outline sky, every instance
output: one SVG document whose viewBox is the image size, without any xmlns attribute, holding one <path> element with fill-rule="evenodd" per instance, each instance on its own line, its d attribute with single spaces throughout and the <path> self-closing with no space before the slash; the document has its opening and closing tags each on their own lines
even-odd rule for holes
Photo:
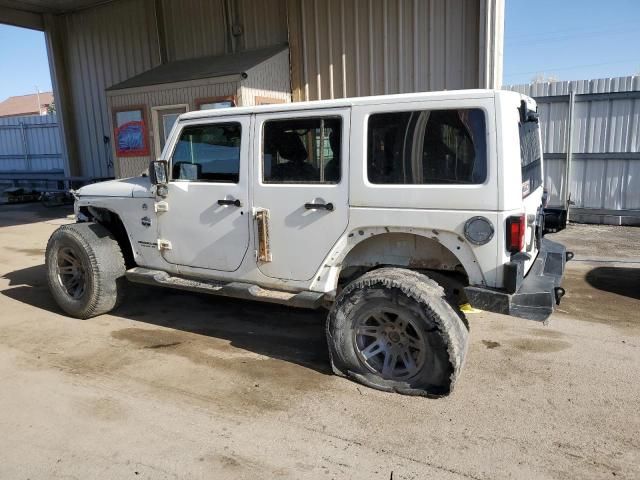
<svg viewBox="0 0 640 480">
<path fill-rule="evenodd" d="M 502 82 L 506 85 L 531 82 L 537 76 L 553 77 L 559 80 L 574 80 L 613 77 L 640 74 L 640 0 L 505 0 L 504 78 Z"/>
<path fill-rule="evenodd" d="M 42 91 L 51 91 L 51 82 L 44 36 L 42 32 L 9 26 L 0 24 L 0 102 L 10 96 L 36 93 L 36 86 Z"/>
<path fill-rule="evenodd" d="M 506 0 L 505 22 L 504 85 L 528 83 L 537 77 L 552 77 L 559 80 L 588 79 L 640 74 L 640 0 Z M 10 96 L 34 93 L 38 87 L 41 91 L 51 90 L 51 83 L 43 33 L 4 25 L 0 25 L 0 101 Z"/>
</svg>

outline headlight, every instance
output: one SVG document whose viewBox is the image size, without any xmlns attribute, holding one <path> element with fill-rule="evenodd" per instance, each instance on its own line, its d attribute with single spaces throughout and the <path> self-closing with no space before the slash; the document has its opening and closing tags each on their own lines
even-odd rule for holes
<svg viewBox="0 0 640 480">
<path fill-rule="evenodd" d="M 489 242 L 492 238 L 494 234 L 494 228 L 491 222 L 487 218 L 479 216 L 470 218 L 465 224 L 464 231 L 465 238 L 475 245 L 483 245 Z"/>
</svg>

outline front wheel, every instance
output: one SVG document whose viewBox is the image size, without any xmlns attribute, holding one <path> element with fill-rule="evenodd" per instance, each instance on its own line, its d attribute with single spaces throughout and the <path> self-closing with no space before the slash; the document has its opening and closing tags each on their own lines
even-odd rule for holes
<svg viewBox="0 0 640 480">
<path fill-rule="evenodd" d="M 51 236 L 47 244 L 46 255 L 47 276 L 49 288 L 58 305 L 71 316 L 84 319 L 106 313 L 116 307 L 123 300 L 126 267 L 121 250 L 116 240 L 106 228 L 96 223 L 76 223 L 58 228 Z"/>
<path fill-rule="evenodd" d="M 327 324 L 327 335 L 332 366 L 336 373 L 377 389 L 413 395 L 440 396 L 450 393 L 463 365 L 467 347 L 468 331 L 461 317 L 447 300 L 444 290 L 433 280 L 426 276 L 410 270 L 395 268 L 382 268 L 368 273 L 355 280 L 340 293 L 329 316 Z"/>
</svg>

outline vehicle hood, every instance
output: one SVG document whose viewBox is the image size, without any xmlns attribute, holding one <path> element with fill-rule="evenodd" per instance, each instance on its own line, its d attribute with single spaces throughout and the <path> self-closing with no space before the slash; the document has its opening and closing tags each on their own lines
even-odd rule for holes
<svg viewBox="0 0 640 480">
<path fill-rule="evenodd" d="M 122 197 L 152 197 L 150 178 L 140 176 L 130 178 L 120 179 L 101 182 L 87 185 L 82 187 L 76 191 L 76 195 L 81 196 Z"/>
</svg>

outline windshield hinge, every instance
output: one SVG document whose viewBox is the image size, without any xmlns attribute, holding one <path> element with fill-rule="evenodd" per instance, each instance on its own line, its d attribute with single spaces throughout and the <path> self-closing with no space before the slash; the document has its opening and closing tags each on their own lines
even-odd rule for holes
<svg viewBox="0 0 640 480">
<path fill-rule="evenodd" d="M 157 241 L 158 249 L 162 251 L 163 250 L 170 250 L 172 249 L 172 245 L 170 241 L 163 239 L 158 239 Z"/>
<path fill-rule="evenodd" d="M 154 208 L 156 213 L 167 212 L 169 211 L 169 206 L 168 202 L 165 201 L 155 202 Z"/>
</svg>

